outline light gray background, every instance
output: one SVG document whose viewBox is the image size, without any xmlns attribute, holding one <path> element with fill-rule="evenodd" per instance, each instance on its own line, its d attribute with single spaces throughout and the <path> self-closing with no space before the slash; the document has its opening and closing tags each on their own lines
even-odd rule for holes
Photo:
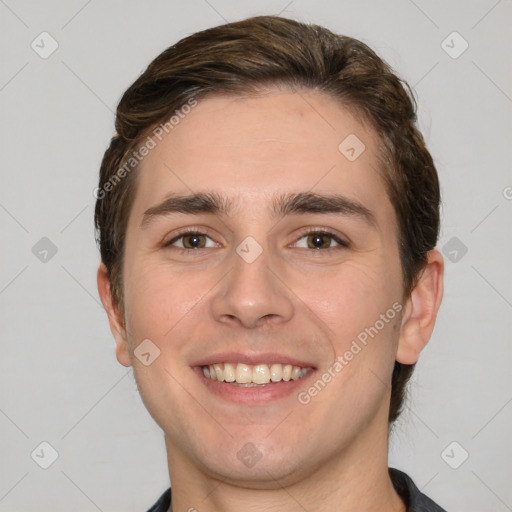
<svg viewBox="0 0 512 512">
<path fill-rule="evenodd" d="M 145 511 L 169 484 L 163 436 L 141 403 L 131 371 L 116 363 L 111 335 L 96 292 L 95 273 L 99 258 L 93 235 L 94 192 L 100 161 L 113 130 L 113 113 L 122 93 L 159 52 L 182 37 L 203 28 L 257 14 L 278 14 L 323 24 L 336 31 L 362 39 L 379 52 L 417 90 L 421 127 L 438 167 L 443 195 L 441 249 L 449 242 L 466 246 L 467 254 L 446 247 L 446 281 L 444 301 L 432 339 L 421 358 L 412 382 L 409 406 L 393 433 L 389 464 L 407 471 L 423 491 L 451 512 L 512 511 L 512 376 L 511 199 L 511 132 L 512 84 L 510 55 L 512 2 L 508 0 L 454 1 L 345 1 L 265 0 L 251 3 L 232 0 L 148 1 L 92 0 L 55 1 L 0 0 L 0 95 L 1 143 L 0 230 L 3 242 L 0 254 L 0 511 Z M 45 60 L 30 47 L 43 30 L 49 32 L 60 47 Z M 45 440 L 59 453 L 50 468 L 42 470 L 30 455 Z M 440 45 L 455 30 L 469 43 L 469 48 L 455 60 Z M 42 237 L 48 237 L 59 251 L 44 263 L 31 250 Z M 447 39 L 454 52 L 463 41 Z M 465 449 L 470 457 L 457 469 L 451 468 L 463 459 Z"/>
</svg>

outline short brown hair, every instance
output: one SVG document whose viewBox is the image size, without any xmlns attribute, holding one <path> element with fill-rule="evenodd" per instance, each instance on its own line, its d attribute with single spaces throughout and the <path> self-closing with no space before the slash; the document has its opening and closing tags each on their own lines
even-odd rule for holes
<svg viewBox="0 0 512 512">
<path fill-rule="evenodd" d="M 373 50 L 359 40 L 338 35 L 323 27 L 274 16 L 259 16 L 201 31 L 185 38 L 162 52 L 124 94 L 118 105 L 115 124 L 116 133 L 102 159 L 95 214 L 95 223 L 102 261 L 106 264 L 115 303 L 123 310 L 123 285 L 122 266 L 126 228 L 135 189 L 135 172 L 127 172 L 126 162 L 156 126 L 165 122 L 191 99 L 199 99 L 211 94 L 240 94 L 255 92 L 269 85 L 320 91 L 330 95 L 358 114 L 371 125 L 380 138 L 380 170 L 397 218 L 399 251 L 402 269 L 404 297 L 408 297 L 427 261 L 427 253 L 436 246 L 439 232 L 439 213 L 440 193 L 437 173 L 432 158 L 416 125 L 416 103 L 411 90 Z M 395 363 L 392 380 L 389 422 L 394 422 L 402 410 L 406 385 L 415 366 Z"/>
</svg>

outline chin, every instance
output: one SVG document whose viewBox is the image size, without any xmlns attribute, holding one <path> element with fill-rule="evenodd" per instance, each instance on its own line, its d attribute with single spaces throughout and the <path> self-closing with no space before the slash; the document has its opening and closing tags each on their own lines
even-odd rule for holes
<svg viewBox="0 0 512 512">
<path fill-rule="evenodd" d="M 282 444 L 271 444 L 267 439 L 265 443 L 262 439 L 258 446 L 248 441 L 241 442 L 241 449 L 231 449 L 228 456 L 226 450 L 221 458 L 217 451 L 216 456 L 201 460 L 200 463 L 208 475 L 220 481 L 239 487 L 258 489 L 278 489 L 285 485 L 291 485 L 298 482 L 313 470 L 315 465 L 312 459 L 313 454 L 300 454 L 296 452 L 299 445 L 295 444 L 286 447 Z"/>
</svg>

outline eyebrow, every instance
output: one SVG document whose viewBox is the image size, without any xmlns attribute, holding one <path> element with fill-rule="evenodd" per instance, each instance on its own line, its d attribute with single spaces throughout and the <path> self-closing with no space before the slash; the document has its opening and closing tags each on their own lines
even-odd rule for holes
<svg viewBox="0 0 512 512">
<path fill-rule="evenodd" d="M 351 199 L 339 194 L 321 194 L 310 192 L 279 194 L 273 198 L 271 205 L 271 212 L 276 217 L 294 214 L 339 214 L 355 218 L 363 221 L 372 227 L 377 228 L 377 221 L 373 212 L 357 200 Z M 178 213 L 195 215 L 204 214 L 225 215 L 229 216 L 233 208 L 233 201 L 215 192 L 203 192 L 187 195 L 171 195 L 159 204 L 148 209 L 144 213 L 140 227 L 145 228 L 153 219 Z"/>
</svg>

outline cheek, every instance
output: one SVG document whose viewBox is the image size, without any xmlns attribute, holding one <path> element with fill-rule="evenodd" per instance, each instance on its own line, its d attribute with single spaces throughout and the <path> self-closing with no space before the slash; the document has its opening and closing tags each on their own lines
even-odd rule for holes
<svg viewBox="0 0 512 512">
<path fill-rule="evenodd" d="M 357 334 L 371 323 L 372 324 L 392 305 L 395 297 L 394 287 L 390 287 L 389 279 L 376 262 L 372 261 L 365 262 L 353 260 L 344 262 L 339 268 L 314 279 L 307 279 L 301 282 L 301 290 L 298 295 L 305 298 L 305 302 L 309 309 L 321 318 L 330 330 L 331 334 L 336 333 L 336 339 L 342 341 Z"/>
<path fill-rule="evenodd" d="M 400 322 L 400 291 L 401 282 L 393 273 L 397 270 L 390 271 L 383 259 L 369 257 L 366 261 L 354 259 L 346 262 L 335 271 L 319 279 L 304 282 L 301 296 L 307 297 L 306 310 L 312 311 L 321 321 L 327 327 L 324 331 L 337 358 L 342 358 L 337 367 L 331 369 L 336 376 L 332 390 L 336 403 L 346 403 L 347 410 L 354 410 L 365 404 L 374 408 L 388 390 L 382 383 L 389 381 L 393 369 Z M 346 397 L 349 387 L 351 391 Z"/>
<path fill-rule="evenodd" d="M 203 303 L 207 301 L 213 288 L 218 280 L 215 275 L 198 272 L 179 272 L 172 270 L 165 264 L 147 261 L 142 265 L 127 266 L 127 274 L 131 277 L 125 291 L 126 319 L 129 334 L 135 346 L 144 339 L 150 338 L 160 349 L 177 353 L 188 338 L 187 332 L 182 333 L 183 328 L 187 331 L 194 328 L 194 322 L 201 321 L 200 315 Z"/>
<path fill-rule="evenodd" d="M 323 371 L 335 376 L 333 380 L 334 384 L 322 398 L 327 404 L 335 402 L 340 407 L 331 413 L 341 421 L 347 410 L 363 415 L 378 408 L 388 392 L 388 388 L 385 383 L 390 381 L 393 369 L 400 322 L 400 311 L 402 307 L 399 293 L 401 281 L 395 282 L 394 275 L 385 271 L 385 265 L 355 261 L 347 262 L 321 284 L 310 284 L 308 288 L 304 288 L 304 296 L 308 297 L 307 308 L 314 312 L 328 328 L 324 330 L 336 355 L 338 364 Z"/>
</svg>

